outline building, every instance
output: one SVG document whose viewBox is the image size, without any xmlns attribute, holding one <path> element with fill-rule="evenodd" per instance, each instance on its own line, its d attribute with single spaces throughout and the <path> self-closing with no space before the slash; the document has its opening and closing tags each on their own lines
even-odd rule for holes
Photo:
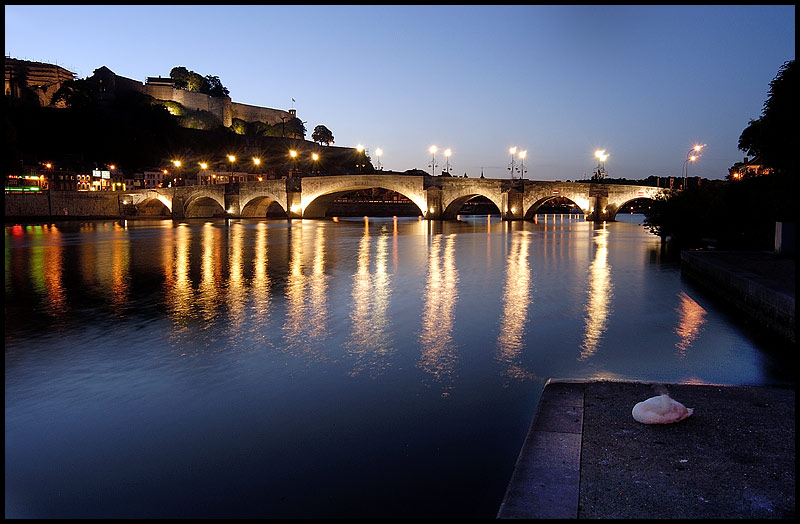
<svg viewBox="0 0 800 524">
<path fill-rule="evenodd" d="M 744 178 L 748 178 L 772 174 L 773 169 L 763 165 L 758 157 L 749 160 L 748 157 L 744 157 L 743 162 L 738 162 L 729 168 L 729 174 L 728 178 L 734 180 L 739 180 Z"/>
<path fill-rule="evenodd" d="M 6 95 L 16 98 L 36 98 L 41 106 L 51 106 L 50 102 L 54 93 L 59 89 L 64 82 L 75 79 L 75 74 L 65 68 L 52 64 L 14 59 L 9 57 L 5 57 L 5 68 L 4 91 Z M 61 102 L 53 107 L 65 107 L 65 103 Z"/>
</svg>

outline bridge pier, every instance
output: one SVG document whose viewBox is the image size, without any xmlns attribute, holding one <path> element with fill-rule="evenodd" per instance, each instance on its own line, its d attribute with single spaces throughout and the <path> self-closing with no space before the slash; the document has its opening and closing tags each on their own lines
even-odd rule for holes
<svg viewBox="0 0 800 524">
<path fill-rule="evenodd" d="M 425 200 L 426 205 L 423 214 L 424 218 L 430 220 L 441 220 L 443 215 L 442 189 L 438 187 L 430 187 L 424 190 Z"/>
<path fill-rule="evenodd" d="M 224 195 L 225 213 L 227 217 L 234 218 L 240 218 L 241 216 L 240 201 L 239 188 L 229 188 L 227 187 Z"/>
<path fill-rule="evenodd" d="M 298 191 L 287 191 L 287 206 L 286 213 L 289 219 L 303 219 L 302 193 Z"/>
<path fill-rule="evenodd" d="M 510 221 L 517 220 L 522 220 L 524 217 L 523 200 L 524 194 L 521 192 L 514 189 L 510 189 L 502 193 L 502 205 L 501 214 L 502 220 L 506 220 Z"/>
</svg>

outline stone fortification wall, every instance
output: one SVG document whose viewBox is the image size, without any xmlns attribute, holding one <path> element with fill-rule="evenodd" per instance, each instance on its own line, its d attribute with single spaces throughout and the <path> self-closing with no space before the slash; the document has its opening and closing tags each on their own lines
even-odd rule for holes
<svg viewBox="0 0 800 524">
<path fill-rule="evenodd" d="M 288 120 L 291 116 L 288 111 L 237 103 L 231 101 L 230 97 L 213 97 L 205 94 L 191 92 L 181 89 L 176 89 L 170 86 L 146 84 L 137 86 L 140 91 L 157 99 L 172 101 L 180 104 L 189 109 L 207 111 L 216 116 L 224 126 L 229 127 L 232 123 L 232 119 L 237 118 L 249 122 L 260 121 L 272 125 L 280 123 L 282 118 Z"/>
<path fill-rule="evenodd" d="M 8 193 L 4 195 L 6 217 L 117 217 L 121 215 L 120 208 L 120 193 L 112 192 L 53 191 L 31 194 Z"/>
<path fill-rule="evenodd" d="M 231 111 L 231 117 L 240 119 L 249 122 L 260 121 L 272 125 L 279 123 L 284 119 L 287 121 L 292 117 L 288 111 L 236 103 L 230 103 Z"/>
</svg>

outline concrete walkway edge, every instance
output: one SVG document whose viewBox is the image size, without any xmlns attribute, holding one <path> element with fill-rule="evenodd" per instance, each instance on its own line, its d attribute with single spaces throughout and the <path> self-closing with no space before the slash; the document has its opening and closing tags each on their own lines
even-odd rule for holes
<svg viewBox="0 0 800 524">
<path fill-rule="evenodd" d="M 513 474 L 497 516 L 499 518 L 577 518 L 579 498 L 582 432 L 584 405 L 584 387 L 580 382 L 563 380 L 556 382 L 548 380 L 544 387 L 532 424 L 517 460 Z"/>
</svg>

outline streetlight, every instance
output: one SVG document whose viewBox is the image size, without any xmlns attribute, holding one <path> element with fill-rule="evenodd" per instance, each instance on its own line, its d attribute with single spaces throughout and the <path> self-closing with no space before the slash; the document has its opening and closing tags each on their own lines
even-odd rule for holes
<svg viewBox="0 0 800 524">
<path fill-rule="evenodd" d="M 527 151 L 522 151 L 518 153 L 518 155 L 520 159 L 520 167 L 521 179 L 524 179 L 524 174 L 525 176 L 526 169 L 524 166 L 524 160 L 527 154 Z"/>
<path fill-rule="evenodd" d="M 177 185 L 177 182 L 180 178 L 180 168 L 182 164 L 182 162 L 181 161 L 176 159 L 172 161 L 173 164 L 176 168 L 176 175 L 179 175 L 175 177 L 174 178 L 174 185 Z M 165 172 L 166 174 L 166 169 Z"/>
<path fill-rule="evenodd" d="M 687 184 L 688 174 L 688 162 L 694 162 L 700 155 L 701 150 L 707 145 L 705 144 L 695 144 L 687 153 L 687 157 L 684 162 L 682 170 L 684 181 L 683 188 L 685 189 Z"/>
<path fill-rule="evenodd" d="M 289 154 L 293 161 L 294 166 L 296 172 L 297 162 L 296 160 L 297 156 L 297 151 L 293 149 L 289 151 Z M 289 176 L 291 177 L 292 175 L 292 171 L 290 168 Z"/>
<path fill-rule="evenodd" d="M 380 157 L 382 156 L 383 152 L 381 148 L 376 148 L 375 153 L 377 157 L 378 166 L 378 170 L 382 170 L 382 167 Z"/>
<path fill-rule="evenodd" d="M 445 172 L 450 173 L 450 169 L 449 158 L 452 154 L 451 149 L 447 148 L 444 152 L 446 159 L 446 167 Z"/>
<path fill-rule="evenodd" d="M 314 163 L 314 167 L 312 171 L 312 172 L 317 171 L 318 173 L 318 166 L 319 154 L 315 152 L 313 153 L 312 154 L 312 159 Z"/>
<path fill-rule="evenodd" d="M 229 182 L 233 182 L 234 164 L 236 160 L 236 159 L 235 155 L 231 154 L 230 154 L 226 156 L 231 164 L 231 166 L 230 177 Z"/>
<path fill-rule="evenodd" d="M 204 171 L 207 169 L 208 165 L 206 162 L 200 162 L 199 165 L 202 171 Z M 198 174 L 198 184 L 201 184 L 202 182 L 202 176 L 199 172 Z"/>
<path fill-rule="evenodd" d="M 596 170 L 597 179 L 602 180 L 605 176 L 605 162 L 609 155 L 603 150 L 596 150 L 594 155 L 598 160 L 598 164 Z"/>
<path fill-rule="evenodd" d="M 257 170 L 259 168 L 261 161 L 261 159 L 257 157 L 253 157 L 253 162 Z M 258 176 L 259 181 L 262 179 L 260 178 L 262 177 Z"/>
<path fill-rule="evenodd" d="M 432 154 L 432 158 L 431 162 L 428 167 L 432 168 L 432 176 L 435 176 L 435 168 L 439 166 L 435 163 L 435 154 L 437 150 L 437 146 L 433 145 L 429 148 L 429 152 Z"/>
<path fill-rule="evenodd" d="M 508 149 L 511 156 L 511 163 L 509 169 L 511 174 L 511 178 L 513 181 L 515 168 L 514 161 L 514 155 L 516 154 L 517 148 L 518 147 L 514 146 Z"/>
<path fill-rule="evenodd" d="M 364 160 L 362 157 L 363 153 L 364 155 L 365 148 L 362 144 L 358 144 L 356 148 L 358 153 L 356 167 L 357 167 L 359 172 L 363 171 L 362 170 L 365 166 L 366 165 Z"/>
</svg>

